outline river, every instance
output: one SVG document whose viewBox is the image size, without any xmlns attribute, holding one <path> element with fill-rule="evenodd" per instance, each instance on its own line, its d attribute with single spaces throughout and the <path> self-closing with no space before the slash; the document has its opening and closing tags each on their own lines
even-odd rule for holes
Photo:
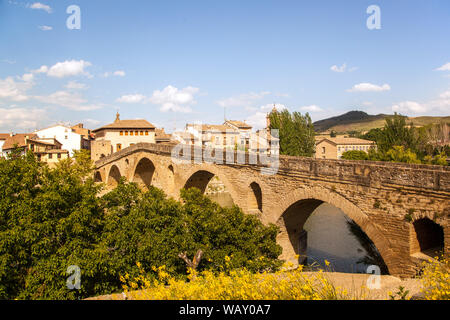
<svg viewBox="0 0 450 320">
<path fill-rule="evenodd" d="M 350 231 L 348 225 L 349 218 L 338 208 L 332 205 L 324 203 L 313 212 L 304 225 L 304 229 L 308 232 L 307 237 L 307 264 L 313 266 L 318 264 L 324 266 L 324 260 L 330 261 L 330 267 L 333 271 L 349 273 L 365 273 L 368 266 L 357 262 L 368 253 L 360 244 L 356 238 Z M 234 204 L 230 194 L 226 191 L 207 194 L 210 199 L 225 207 L 230 207 Z"/>
</svg>

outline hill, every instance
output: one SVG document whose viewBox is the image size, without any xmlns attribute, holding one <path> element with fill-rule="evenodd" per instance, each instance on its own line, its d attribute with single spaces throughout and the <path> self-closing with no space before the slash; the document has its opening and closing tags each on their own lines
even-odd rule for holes
<svg viewBox="0 0 450 320">
<path fill-rule="evenodd" d="M 324 132 L 333 130 L 339 133 L 344 133 L 352 131 L 367 131 L 374 128 L 381 128 L 384 126 L 386 117 L 392 117 L 393 115 L 382 114 L 374 115 L 370 115 L 362 111 L 351 111 L 342 115 L 314 122 L 314 125 L 316 132 Z M 407 117 L 406 123 L 412 122 L 414 126 L 422 126 L 430 124 L 444 122 L 450 124 L 450 116 L 442 117 L 423 116 L 419 117 Z"/>
</svg>

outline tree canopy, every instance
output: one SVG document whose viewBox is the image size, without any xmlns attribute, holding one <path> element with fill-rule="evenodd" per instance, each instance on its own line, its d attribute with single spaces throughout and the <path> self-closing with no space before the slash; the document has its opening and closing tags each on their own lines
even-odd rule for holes
<svg viewBox="0 0 450 320">
<path fill-rule="evenodd" d="M 279 129 L 280 149 L 280 154 L 295 156 L 304 156 L 311 157 L 314 153 L 315 149 L 314 128 L 312 121 L 308 113 L 304 115 L 298 112 L 291 113 L 286 109 L 282 111 L 272 111 L 269 116 L 270 122 L 270 129 Z"/>
<path fill-rule="evenodd" d="M 103 185 L 94 183 L 91 163 L 88 154 L 82 152 L 75 155 L 75 159 L 61 160 L 53 170 L 37 161 L 31 152 L 23 156 L 14 152 L 9 159 L 0 159 L 0 299 L 75 299 L 121 291 L 120 275 L 136 275 L 140 272 L 135 262 L 140 262 L 146 270 L 164 265 L 176 277 L 186 277 L 186 264 L 177 255 L 184 252 L 191 258 L 199 248 L 205 252 L 199 266 L 200 270 L 219 270 L 226 256 L 232 256 L 236 267 L 245 267 L 255 272 L 267 269 L 276 270 L 282 263 L 278 258 L 282 248 L 275 243 L 278 229 L 275 225 L 265 226 L 254 216 L 244 214 L 238 207 L 223 208 L 203 195 L 198 189 L 182 190 L 182 203 L 167 198 L 161 190 L 152 187 L 147 191 L 143 191 L 135 184 L 121 181 L 116 188 L 103 196 L 97 196 Z M 81 290 L 70 290 L 66 287 L 67 269 L 71 264 L 81 268 Z"/>
</svg>

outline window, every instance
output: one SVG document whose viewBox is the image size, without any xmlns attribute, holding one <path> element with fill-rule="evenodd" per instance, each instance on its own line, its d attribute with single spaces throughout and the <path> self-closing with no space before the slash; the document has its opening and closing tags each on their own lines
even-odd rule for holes
<svg viewBox="0 0 450 320">
<path fill-rule="evenodd" d="M 61 154 L 59 152 L 57 155 L 58 160 L 59 159 L 61 159 Z"/>
<path fill-rule="evenodd" d="M 120 151 L 122 147 L 122 145 L 121 144 L 117 144 L 116 147 L 116 151 Z"/>
<path fill-rule="evenodd" d="M 130 136 L 133 136 L 133 131 L 130 131 Z"/>
<path fill-rule="evenodd" d="M 123 131 L 120 131 L 120 136 L 123 136 Z"/>
<path fill-rule="evenodd" d="M 325 153 L 326 148 L 324 147 L 322 147 L 322 153 Z"/>
<path fill-rule="evenodd" d="M 148 131 L 145 131 L 145 135 L 148 136 Z"/>
<path fill-rule="evenodd" d="M 125 136 L 128 136 L 128 131 L 125 131 Z"/>
<path fill-rule="evenodd" d="M 140 135 L 143 136 L 144 134 L 144 132 L 142 131 L 140 131 Z M 136 135 L 138 133 L 136 130 Z"/>
<path fill-rule="evenodd" d="M 52 154 L 48 154 L 48 158 L 51 159 L 52 159 Z"/>
</svg>

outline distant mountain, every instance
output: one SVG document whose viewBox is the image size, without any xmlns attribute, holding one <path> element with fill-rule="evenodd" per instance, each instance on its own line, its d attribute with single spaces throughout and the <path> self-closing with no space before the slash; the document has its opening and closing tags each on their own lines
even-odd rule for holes
<svg viewBox="0 0 450 320">
<path fill-rule="evenodd" d="M 314 122 L 315 132 L 322 132 L 334 130 L 338 133 L 345 133 L 351 131 L 367 131 L 374 128 L 380 128 L 384 127 L 386 117 L 392 117 L 393 115 L 382 114 L 374 115 L 370 115 L 362 111 L 351 111 L 342 115 Z M 421 117 L 407 117 L 407 123 L 413 122 L 414 126 L 422 126 L 433 123 L 445 122 L 450 124 L 450 116 L 440 117 L 423 116 Z"/>
</svg>

